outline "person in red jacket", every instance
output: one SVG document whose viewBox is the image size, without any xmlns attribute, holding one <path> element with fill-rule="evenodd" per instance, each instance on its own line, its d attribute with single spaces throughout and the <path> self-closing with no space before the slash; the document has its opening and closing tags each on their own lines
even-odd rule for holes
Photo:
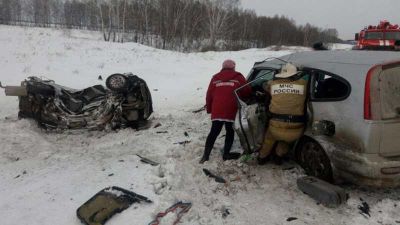
<svg viewBox="0 0 400 225">
<path fill-rule="evenodd" d="M 246 84 L 246 80 L 242 74 L 235 71 L 235 61 L 227 59 L 223 62 L 222 69 L 220 72 L 213 76 L 207 91 L 206 104 L 207 113 L 211 113 L 212 127 L 206 141 L 204 153 L 199 163 L 203 163 L 209 160 L 209 157 L 215 142 L 223 127 L 225 124 L 226 133 L 223 157 L 223 160 L 239 159 L 240 155 L 239 153 L 230 153 L 231 148 L 234 140 L 234 135 L 233 122 L 234 122 L 238 107 L 236 98 L 234 92 L 234 90 Z M 251 90 L 250 86 L 247 86 L 239 91 L 239 97 L 245 97 L 251 94 Z"/>
</svg>

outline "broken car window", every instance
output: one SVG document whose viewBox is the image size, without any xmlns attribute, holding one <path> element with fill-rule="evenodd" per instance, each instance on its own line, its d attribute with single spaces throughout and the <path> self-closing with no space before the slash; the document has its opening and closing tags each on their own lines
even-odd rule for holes
<svg viewBox="0 0 400 225">
<path fill-rule="evenodd" d="M 273 79 L 275 72 L 274 70 L 268 69 L 264 69 L 256 71 L 255 70 L 255 74 L 253 74 L 250 82 L 252 82 L 251 85 L 253 91 L 259 91 L 263 92 L 264 91 L 263 88 L 264 83 L 268 81 Z"/>
<path fill-rule="evenodd" d="M 314 79 L 312 83 L 312 97 L 314 100 L 327 101 L 337 101 L 342 100 L 347 97 L 350 91 L 350 85 L 341 78 L 328 74 L 321 72 L 315 72 Z"/>
</svg>

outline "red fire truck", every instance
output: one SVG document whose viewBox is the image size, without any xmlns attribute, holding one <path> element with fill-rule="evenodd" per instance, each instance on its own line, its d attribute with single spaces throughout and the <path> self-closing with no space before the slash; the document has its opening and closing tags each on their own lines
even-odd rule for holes
<svg viewBox="0 0 400 225">
<path fill-rule="evenodd" d="M 365 28 L 355 35 L 355 40 L 358 42 L 354 49 L 360 49 L 360 50 L 364 49 L 377 50 L 400 50 L 400 26 L 396 24 L 397 25 L 390 24 L 388 21 L 384 20 L 379 23 L 379 26 L 373 26 L 371 25 Z"/>
</svg>

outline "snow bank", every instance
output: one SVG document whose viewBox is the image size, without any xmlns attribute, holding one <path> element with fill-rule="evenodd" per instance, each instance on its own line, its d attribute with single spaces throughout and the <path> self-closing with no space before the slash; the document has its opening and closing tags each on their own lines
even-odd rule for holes
<svg viewBox="0 0 400 225">
<path fill-rule="evenodd" d="M 0 93 L 0 172 L 0 216 L 4 225 L 22 224 L 41 225 L 81 225 L 75 214 L 77 208 L 101 189 L 108 186 L 119 186 L 136 192 L 153 200 L 154 204 L 137 204 L 111 219 L 107 224 L 111 225 L 130 224 L 148 224 L 158 212 L 163 211 L 178 201 L 193 202 L 193 207 L 183 218 L 182 224 L 285 224 L 288 217 L 297 217 L 291 224 L 394 224 L 399 220 L 400 190 L 380 191 L 363 190 L 347 187 L 351 197 L 348 204 L 336 209 L 326 209 L 303 194 L 296 187 L 296 178 L 303 175 L 303 171 L 294 164 L 258 166 L 254 163 L 222 162 L 219 151 L 223 146 L 223 139 L 218 139 L 210 161 L 203 165 L 198 164 L 210 124 L 208 116 L 204 112 L 196 114 L 190 112 L 203 106 L 206 88 L 212 75 L 218 71 L 223 60 L 229 58 L 236 60 L 239 72 L 247 74 L 254 62 L 270 57 L 276 57 L 304 49 L 296 47 L 285 47 L 282 52 L 271 49 L 252 49 L 234 52 L 181 53 L 159 50 L 133 43 L 109 43 L 101 41 L 98 34 L 91 32 L 0 26 L 0 67 L 2 71 L 0 79 L 6 85 L 17 84 L 29 75 L 44 76 L 70 87 L 80 88 L 105 82 L 97 79 L 100 74 L 104 78 L 115 72 L 133 72 L 147 81 L 153 95 L 155 112 L 152 120 L 154 125 L 160 123 L 160 127 L 137 131 L 127 129 L 109 133 L 97 132 L 78 132 L 48 133 L 38 128 L 33 120 L 17 120 L 18 100 Z M 365 218 L 359 214 L 357 207 L 360 203 L 360 197 L 370 203 L 372 218 Z M 203 174 L 202 168 L 207 168 L 230 181 L 226 185 L 217 183 Z M 141 163 L 136 153 L 162 163 L 155 167 Z M 170 214 L 162 224 L 170 224 L 174 217 Z M 237 138 L 232 150 L 241 151 Z M 187 140 L 191 142 L 184 145 L 175 143 Z"/>
</svg>

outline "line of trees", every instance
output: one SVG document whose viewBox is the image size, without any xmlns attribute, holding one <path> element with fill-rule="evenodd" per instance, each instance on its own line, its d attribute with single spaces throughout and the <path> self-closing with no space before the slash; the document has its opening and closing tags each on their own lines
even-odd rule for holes
<svg viewBox="0 0 400 225">
<path fill-rule="evenodd" d="M 240 7 L 240 0 L 0 0 L 0 23 L 7 24 L 60 27 L 96 30 L 101 31 L 105 41 L 114 41 L 119 42 L 132 41 L 164 49 L 171 49 L 183 51 L 204 50 L 234 50 L 255 47 L 259 48 L 274 45 L 298 45 L 309 46 L 316 42 L 339 42 L 337 29 L 322 29 L 309 24 L 298 26 L 293 20 L 283 16 L 258 16 L 253 10 L 245 10 Z"/>
</svg>

